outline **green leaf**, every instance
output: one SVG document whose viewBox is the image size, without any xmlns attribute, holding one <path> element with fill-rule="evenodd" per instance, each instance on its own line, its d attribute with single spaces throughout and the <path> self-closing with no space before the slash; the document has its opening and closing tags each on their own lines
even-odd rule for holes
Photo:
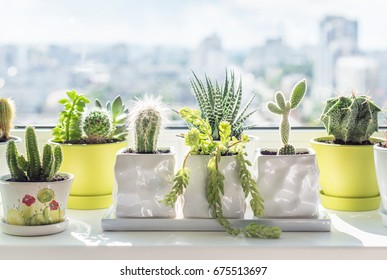
<svg viewBox="0 0 387 280">
<path fill-rule="evenodd" d="M 73 90 L 71 91 L 67 91 L 66 93 L 71 100 L 74 100 L 75 99 L 77 95 L 75 91 Z"/>
<path fill-rule="evenodd" d="M 113 116 L 117 116 L 121 114 L 122 112 L 123 107 L 123 103 L 121 98 L 122 97 L 118 96 L 113 100 L 111 109 Z"/>
<path fill-rule="evenodd" d="M 306 79 L 302 80 L 295 85 L 292 91 L 290 101 L 291 109 L 295 109 L 300 103 L 304 96 L 306 92 L 307 88 Z"/>
</svg>

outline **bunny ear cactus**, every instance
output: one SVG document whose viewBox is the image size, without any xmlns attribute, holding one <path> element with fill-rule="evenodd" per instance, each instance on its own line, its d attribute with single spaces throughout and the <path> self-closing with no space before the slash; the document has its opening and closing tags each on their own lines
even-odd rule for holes
<svg viewBox="0 0 387 280">
<path fill-rule="evenodd" d="M 27 160 L 23 155 L 19 155 L 14 140 L 8 143 L 6 155 L 7 163 L 13 180 L 19 182 L 47 182 L 51 181 L 56 173 L 57 173 L 62 162 L 62 152 L 60 146 L 56 146 L 53 148 L 48 144 L 44 145 L 42 160 L 40 157 L 36 135 L 33 127 L 30 126 L 26 128 L 25 138 L 26 146 Z"/>
<path fill-rule="evenodd" d="M 133 104 L 133 108 L 131 116 L 131 126 L 134 131 L 135 145 L 135 149 L 137 153 L 157 153 L 157 144 L 159 135 L 163 120 L 163 116 L 164 106 L 160 99 L 161 98 L 155 98 L 151 96 L 145 96 L 145 99 L 137 99 Z"/>
<path fill-rule="evenodd" d="M 14 118 L 15 114 L 15 110 L 13 101 L 8 98 L 0 98 L 0 142 L 4 142 L 10 139 L 10 131 L 12 127 L 12 122 Z"/>
<path fill-rule="evenodd" d="M 334 136 L 334 142 L 340 144 L 360 144 L 370 140 L 369 139 L 374 132 L 378 131 L 378 114 L 381 110 L 374 102 L 370 100 L 372 98 L 362 95 L 357 97 L 354 92 L 350 97 L 344 97 L 342 96 L 328 99 L 322 115 L 320 119 L 323 123 L 329 134 Z"/>
<path fill-rule="evenodd" d="M 307 89 L 307 85 L 305 80 L 302 80 L 296 84 L 293 89 L 290 98 L 290 100 L 286 100 L 284 94 L 280 91 L 276 93 L 275 98 L 276 102 L 269 102 L 267 106 L 268 110 L 273 113 L 278 114 L 282 116 L 280 128 L 280 133 L 282 142 L 284 146 L 278 150 L 278 155 L 291 155 L 295 154 L 295 148 L 289 144 L 289 136 L 291 127 L 289 122 L 289 118 L 290 112 L 298 107 L 302 100 L 305 94 Z"/>
</svg>

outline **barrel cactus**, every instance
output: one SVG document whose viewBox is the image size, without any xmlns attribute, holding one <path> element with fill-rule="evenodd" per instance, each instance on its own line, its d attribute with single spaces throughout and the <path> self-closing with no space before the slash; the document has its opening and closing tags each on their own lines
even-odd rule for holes
<svg viewBox="0 0 387 280">
<path fill-rule="evenodd" d="M 280 128 L 281 142 L 282 140 L 283 145 L 278 152 L 279 155 L 290 155 L 295 154 L 295 148 L 289 144 L 289 136 L 291 127 L 289 122 L 289 118 L 290 112 L 298 107 L 303 98 L 305 94 L 307 89 L 307 85 L 305 80 L 301 80 L 294 86 L 290 96 L 290 100 L 285 100 L 284 94 L 280 91 L 276 93 L 275 98 L 276 102 L 269 102 L 267 106 L 268 110 L 274 113 L 282 116 Z"/>
<path fill-rule="evenodd" d="M 42 159 L 40 156 L 38 148 L 38 143 L 35 131 L 33 127 L 30 126 L 26 128 L 25 137 L 27 160 L 23 155 L 19 155 L 16 145 L 14 141 L 10 141 L 7 146 L 6 157 L 8 166 L 13 180 L 19 182 L 47 182 L 52 180 L 58 171 L 62 161 L 62 151 L 59 145 L 53 148 L 48 144 L 44 144 Z"/>
<path fill-rule="evenodd" d="M 333 98 L 327 100 L 323 113 L 320 119 L 324 125 L 329 135 L 334 135 L 334 143 L 343 144 L 361 144 L 369 141 L 369 139 L 374 132 L 378 131 L 378 114 L 381 110 L 371 99 L 369 96 L 362 95 L 358 96 L 353 92 L 352 95 L 347 97 L 341 96 Z"/>
<path fill-rule="evenodd" d="M 164 106 L 160 99 L 161 98 L 155 98 L 151 96 L 147 96 L 143 99 L 137 99 L 133 104 L 133 108 L 131 111 L 131 118 L 130 116 L 131 127 L 134 131 L 135 145 L 135 149 L 137 153 L 153 153 L 157 152 L 157 144 L 161 126 L 162 127 Z"/>
<path fill-rule="evenodd" d="M 112 125 L 112 121 L 110 115 L 106 111 L 97 109 L 89 112 L 89 113 L 85 118 L 83 125 L 83 129 L 86 135 L 85 142 L 93 144 L 104 143 L 108 142 L 111 138 Z"/>
<path fill-rule="evenodd" d="M 12 127 L 12 122 L 14 118 L 15 114 L 14 104 L 12 100 L 8 98 L 0 98 L 0 142 L 4 142 L 10 139 L 10 131 Z"/>
</svg>

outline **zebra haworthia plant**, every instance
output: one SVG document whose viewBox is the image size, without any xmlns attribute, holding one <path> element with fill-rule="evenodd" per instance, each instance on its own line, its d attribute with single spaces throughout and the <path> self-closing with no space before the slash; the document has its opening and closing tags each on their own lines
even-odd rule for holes
<svg viewBox="0 0 387 280">
<path fill-rule="evenodd" d="M 282 116 L 280 127 L 281 140 L 284 146 L 280 148 L 278 152 L 279 155 L 291 155 L 295 154 L 295 148 L 289 144 L 289 136 L 291 128 L 289 121 L 289 116 L 291 111 L 298 107 L 303 98 L 305 94 L 307 89 L 307 85 L 305 80 L 300 80 L 294 87 L 291 93 L 290 100 L 286 100 L 284 94 L 280 91 L 276 92 L 275 97 L 276 102 L 270 102 L 266 105 L 269 111 Z"/>
<path fill-rule="evenodd" d="M 378 114 L 381 110 L 371 99 L 370 97 L 363 95 L 357 96 L 353 92 L 352 95 L 348 97 L 339 96 L 334 98 L 328 99 L 322 115 L 320 119 L 327 130 L 327 133 L 334 136 L 334 142 L 340 144 L 360 144 L 369 140 L 369 139 L 374 132 L 378 131 Z"/>
<path fill-rule="evenodd" d="M 27 159 L 23 155 L 19 155 L 15 142 L 11 140 L 8 144 L 6 154 L 7 163 L 13 180 L 19 182 L 50 182 L 59 169 L 62 162 L 62 151 L 59 145 L 53 148 L 48 144 L 44 145 L 42 158 L 40 157 L 37 139 L 34 128 L 30 126 L 26 128 L 25 137 Z"/>
<path fill-rule="evenodd" d="M 211 81 L 209 77 L 205 76 L 205 82 L 201 81 L 193 71 L 193 78 L 190 79 L 191 85 L 199 106 L 201 113 L 202 119 L 208 119 L 212 130 L 212 135 L 214 140 L 219 140 L 220 138 L 218 126 L 223 121 L 227 121 L 231 126 L 231 136 L 234 136 L 239 139 L 244 131 L 253 126 L 245 126 L 244 124 L 249 117 L 257 111 L 255 110 L 248 112 L 247 111 L 253 100 L 256 94 L 252 96 L 245 106 L 241 110 L 242 92 L 242 82 L 240 79 L 237 89 L 235 85 L 235 76 L 232 71 L 229 75 L 226 70 L 226 74 L 224 84 L 220 84 L 216 81 Z"/>
</svg>

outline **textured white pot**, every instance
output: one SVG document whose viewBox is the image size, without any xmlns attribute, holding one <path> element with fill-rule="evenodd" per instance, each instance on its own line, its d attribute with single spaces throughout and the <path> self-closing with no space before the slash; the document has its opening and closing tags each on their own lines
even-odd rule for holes
<svg viewBox="0 0 387 280">
<path fill-rule="evenodd" d="M 206 192 L 208 183 L 208 178 L 207 165 L 210 157 L 206 155 L 190 155 L 187 160 L 186 166 L 190 171 L 190 178 L 189 183 L 183 195 L 183 213 L 185 218 L 211 218 Z M 219 165 L 219 169 L 225 177 L 224 186 L 224 195 L 221 200 L 222 202 L 223 215 L 227 218 L 243 218 L 245 213 L 246 207 L 245 195 L 241 186 L 241 182 L 239 176 L 239 168 L 235 156 L 222 156 Z"/>
<path fill-rule="evenodd" d="M 384 209 L 385 212 L 387 212 L 387 148 L 380 147 L 377 143 L 375 146 L 374 144 L 374 157 L 376 172 L 377 180 L 380 194 L 382 201 L 382 205 Z"/>
<path fill-rule="evenodd" d="M 8 141 L 6 142 L 0 142 L 0 176 L 2 176 L 10 173 L 6 162 L 6 149 L 8 142 Z M 16 142 L 17 144 L 17 145 L 21 143 L 21 138 L 13 136 L 12 135 L 12 140 Z"/>
<path fill-rule="evenodd" d="M 0 187 L 3 204 L 4 219 L 7 224 L 18 225 L 32 226 L 53 224 L 63 222 L 66 217 L 66 211 L 70 188 L 74 178 L 73 174 L 64 173 L 60 173 L 61 175 L 65 175 L 69 178 L 63 181 L 45 182 L 15 182 L 7 181 L 10 177 L 10 175 L 5 175 L 0 178 Z"/>
<path fill-rule="evenodd" d="M 127 148 L 123 148 L 117 153 L 116 162 L 114 167 L 117 186 L 116 213 L 117 217 L 131 217 L 144 218 L 148 217 L 169 218 L 173 218 L 177 215 L 175 208 L 165 206 L 161 201 L 165 195 L 169 193 L 173 186 L 174 171 L 175 165 L 175 152 L 155 154 L 146 154 L 124 153 Z"/>
<path fill-rule="evenodd" d="M 309 154 L 295 155 L 262 155 L 261 150 L 277 151 L 270 149 L 256 149 L 254 162 L 258 188 L 264 200 L 265 213 L 264 217 L 287 218 L 313 218 L 318 216 L 318 208 L 319 202 L 318 191 L 318 182 L 319 172 L 316 163 L 315 154 L 312 149 L 304 149 L 296 150 L 296 152 L 309 152 Z"/>
</svg>

